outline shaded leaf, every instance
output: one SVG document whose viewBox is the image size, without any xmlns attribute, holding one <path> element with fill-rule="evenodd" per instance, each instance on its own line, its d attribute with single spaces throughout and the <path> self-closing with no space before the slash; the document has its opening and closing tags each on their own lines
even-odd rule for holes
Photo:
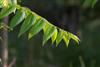
<svg viewBox="0 0 100 67">
<path fill-rule="evenodd" d="M 97 2 L 99 0 L 93 0 L 92 3 L 92 7 L 94 7 L 94 6 Z"/>
<path fill-rule="evenodd" d="M 83 7 L 90 7 L 92 2 L 92 0 L 85 0 L 83 4 Z"/>
<path fill-rule="evenodd" d="M 18 36 L 20 36 L 24 33 L 29 30 L 30 26 L 31 28 L 32 26 L 36 20 L 36 17 L 32 14 L 30 13 L 26 18 L 22 25 Z"/>
<path fill-rule="evenodd" d="M 10 27 L 2 22 L 0 25 L 1 25 L 1 29 L 3 29 L 7 30 L 7 29 L 11 30 Z"/>
<path fill-rule="evenodd" d="M 15 6 L 12 6 L 3 8 L 2 9 L 0 13 L 0 19 L 1 19 L 7 16 L 16 10 L 16 7 Z"/>
<path fill-rule="evenodd" d="M 48 41 L 53 34 L 56 29 L 57 28 L 51 25 L 49 25 L 49 27 L 45 30 L 43 38 L 43 45 Z"/>
<path fill-rule="evenodd" d="M 1 36 L 0 39 L 1 40 L 3 40 Z"/>
<path fill-rule="evenodd" d="M 19 11 L 18 12 L 12 19 L 10 23 L 10 27 L 13 28 L 23 21 L 25 17 L 25 12 L 21 10 Z"/>
<path fill-rule="evenodd" d="M 41 19 L 38 19 L 32 27 L 30 31 L 29 30 L 29 34 L 28 38 L 30 39 L 31 38 L 42 30 L 45 25 L 45 22 L 43 18 L 39 18 Z"/>
<path fill-rule="evenodd" d="M 4 27 L 0 21 L 0 29 L 2 29 Z"/>
</svg>

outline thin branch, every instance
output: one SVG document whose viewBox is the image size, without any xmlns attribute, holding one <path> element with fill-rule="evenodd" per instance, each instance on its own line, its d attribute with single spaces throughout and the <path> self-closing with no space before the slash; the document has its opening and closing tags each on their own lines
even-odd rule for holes
<svg viewBox="0 0 100 67">
<path fill-rule="evenodd" d="M 11 62 L 8 67 L 13 67 L 11 66 L 15 65 L 16 61 L 16 57 L 15 56 Z"/>
</svg>

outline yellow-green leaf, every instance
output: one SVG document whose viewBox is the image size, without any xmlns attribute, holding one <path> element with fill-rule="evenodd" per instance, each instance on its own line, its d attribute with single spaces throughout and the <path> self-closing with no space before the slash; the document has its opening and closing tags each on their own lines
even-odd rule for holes
<svg viewBox="0 0 100 67">
<path fill-rule="evenodd" d="M 79 44 L 80 39 L 75 35 L 71 33 L 69 33 L 70 38 L 71 38 L 77 42 Z"/>
<path fill-rule="evenodd" d="M 6 7 L 2 8 L 1 12 L 0 13 L 0 19 L 1 19 L 7 16 L 16 10 L 16 7 L 14 6 L 9 6 L 11 7 Z"/>
<path fill-rule="evenodd" d="M 35 23 L 33 22 L 36 22 L 36 17 L 32 14 L 30 13 L 25 19 L 25 20 L 22 25 L 18 36 L 20 36 L 24 33 L 30 29 L 30 27 L 33 27 L 31 26 Z"/>
<path fill-rule="evenodd" d="M 0 0 L 0 6 L 2 6 L 3 2 L 3 0 Z"/>
<path fill-rule="evenodd" d="M 7 5 L 8 7 L 8 0 L 3 0 L 2 3 L 2 5 L 6 7 Z"/>
<path fill-rule="evenodd" d="M 42 30 L 45 25 L 45 22 L 43 18 L 39 18 L 41 19 L 38 19 L 32 27 L 30 31 L 29 32 L 28 38 L 30 39 L 31 38 Z"/>
<path fill-rule="evenodd" d="M 43 29 L 44 34 L 48 28 L 51 24 L 50 25 L 46 19 L 45 22 L 45 27 Z"/>
<path fill-rule="evenodd" d="M 52 45 L 54 43 L 57 37 L 58 31 L 56 28 L 51 38 L 52 42 Z"/>
<path fill-rule="evenodd" d="M 23 21 L 25 17 L 25 12 L 21 10 L 19 10 L 16 14 L 11 20 L 10 25 L 11 28 L 13 28 Z"/>
<path fill-rule="evenodd" d="M 56 46 L 58 46 L 58 45 L 61 41 L 63 38 L 63 34 L 64 36 L 63 30 L 59 29 L 59 30 L 56 40 Z"/>
<path fill-rule="evenodd" d="M 45 30 L 43 38 L 43 45 L 48 41 L 53 34 L 56 29 L 57 28 L 51 25 L 49 25 L 49 27 Z"/>
<path fill-rule="evenodd" d="M 63 39 L 67 47 L 68 47 L 70 39 L 70 35 L 68 34 L 69 33 L 64 31 L 64 34 Z"/>
</svg>

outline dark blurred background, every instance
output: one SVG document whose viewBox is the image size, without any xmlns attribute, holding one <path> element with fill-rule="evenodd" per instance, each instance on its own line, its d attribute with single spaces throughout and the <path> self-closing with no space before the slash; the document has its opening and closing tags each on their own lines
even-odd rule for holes
<svg viewBox="0 0 100 67">
<path fill-rule="evenodd" d="M 19 31 L 20 25 L 17 27 L 16 27 L 14 31 L 10 32 L 9 33 L 9 63 L 15 56 L 16 60 L 16 65 L 13 67 L 100 67 L 100 29 L 100 1 L 98 0 L 98 1 L 94 7 L 92 8 L 90 4 L 84 4 L 84 0 L 19 0 L 19 3 L 23 6 L 30 8 L 33 11 L 45 18 L 53 24 L 67 31 L 69 31 L 76 35 L 80 38 L 81 41 L 79 45 L 75 42 L 71 40 L 71 41 L 68 47 L 66 47 L 64 42 L 62 41 L 57 48 L 56 46 L 55 48 L 55 44 L 51 46 L 51 41 L 49 40 L 47 44 L 43 47 L 42 46 L 42 40 L 43 36 L 42 32 L 41 32 L 32 39 L 30 40 L 27 39 L 27 33 L 25 34 L 20 38 L 17 37 Z"/>
</svg>

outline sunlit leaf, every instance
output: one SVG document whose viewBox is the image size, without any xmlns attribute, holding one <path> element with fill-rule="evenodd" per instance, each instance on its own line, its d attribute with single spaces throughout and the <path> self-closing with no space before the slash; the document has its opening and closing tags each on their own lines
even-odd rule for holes
<svg viewBox="0 0 100 67">
<path fill-rule="evenodd" d="M 0 0 L 0 5 L 4 4 L 3 3 L 3 0 Z"/>
<path fill-rule="evenodd" d="M 68 47 L 70 39 L 70 37 L 69 33 L 64 31 L 64 34 L 63 39 L 66 44 L 67 48 Z"/>
<path fill-rule="evenodd" d="M 24 33 L 30 29 L 36 20 L 36 17 L 32 14 L 30 13 L 26 18 L 22 25 L 18 36 L 20 36 Z"/>
<path fill-rule="evenodd" d="M 51 38 L 52 42 L 52 45 L 54 43 L 57 37 L 58 31 L 56 28 Z"/>
<path fill-rule="evenodd" d="M 7 16 L 16 10 L 16 7 L 15 6 L 12 6 L 3 8 L 2 9 L 0 13 L 0 19 L 1 19 Z"/>
<path fill-rule="evenodd" d="M 56 46 L 58 46 L 58 45 L 61 41 L 63 38 L 63 34 L 64 36 L 63 30 L 59 29 L 59 30 L 56 40 Z"/>
<path fill-rule="evenodd" d="M 4 5 L 2 6 L 8 6 L 8 0 L 3 0 L 2 4 Z"/>
<path fill-rule="evenodd" d="M 42 30 L 45 25 L 45 22 L 43 18 L 39 18 L 41 19 L 38 19 L 32 27 L 30 31 L 29 30 L 29 34 L 28 38 L 30 39 L 31 38 Z"/>
<path fill-rule="evenodd" d="M 31 10 L 30 12 L 30 9 L 26 7 L 20 7 L 20 6 L 19 4 L 18 8 L 24 10 L 26 14 L 27 17 L 30 13 L 34 15 L 32 12 Z"/>
<path fill-rule="evenodd" d="M 69 33 L 70 38 L 71 38 L 77 42 L 79 44 L 80 39 L 75 35 L 71 33 Z"/>
<path fill-rule="evenodd" d="M 48 41 L 53 34 L 56 29 L 57 28 L 51 25 L 49 25 L 49 27 L 45 30 L 43 38 L 43 45 Z"/>
<path fill-rule="evenodd" d="M 49 24 L 49 23 L 46 22 L 45 27 L 43 29 L 44 34 L 50 25 Z"/>
<path fill-rule="evenodd" d="M 73 34 L 63 30 L 59 28 L 59 29 L 55 26 L 53 25 L 45 19 L 29 9 L 29 8 L 18 6 L 20 5 L 17 5 L 17 0 L 9 0 L 9 2 L 12 2 L 12 5 L 8 5 L 8 4 L 7 0 L 0 0 L 0 8 L 1 7 L 2 9 L 0 13 L 0 19 L 2 19 L 12 13 L 16 11 L 16 9 L 18 10 L 22 9 L 24 11 L 18 11 L 14 17 L 12 19 L 11 17 L 10 27 L 13 28 L 23 21 L 24 19 L 24 22 L 23 22 L 19 32 L 19 35 L 17 36 L 20 36 L 25 33 L 25 32 L 29 30 L 29 34 L 28 36 L 29 40 L 31 38 L 38 33 L 43 29 L 44 34 L 43 39 L 43 46 L 51 37 L 52 41 L 52 44 L 56 41 L 57 46 L 56 44 L 57 47 L 58 45 L 61 41 L 63 39 L 66 44 L 66 46 L 68 46 L 70 39 L 71 38 L 78 43 L 79 43 L 80 40 L 79 39 L 76 35 Z M 90 6 L 92 4 L 93 7 L 97 1 L 98 0 L 93 1 L 95 0 L 85 0 L 84 4 L 82 5 L 85 6 Z M 17 6 L 13 5 L 16 4 Z M 3 5 L 3 6 L 2 8 L 1 6 Z M 0 27 L 2 27 L 1 25 Z"/>
<path fill-rule="evenodd" d="M 25 11 L 19 10 L 16 14 L 12 19 L 10 23 L 10 27 L 13 28 L 23 21 L 25 17 Z"/>
</svg>

